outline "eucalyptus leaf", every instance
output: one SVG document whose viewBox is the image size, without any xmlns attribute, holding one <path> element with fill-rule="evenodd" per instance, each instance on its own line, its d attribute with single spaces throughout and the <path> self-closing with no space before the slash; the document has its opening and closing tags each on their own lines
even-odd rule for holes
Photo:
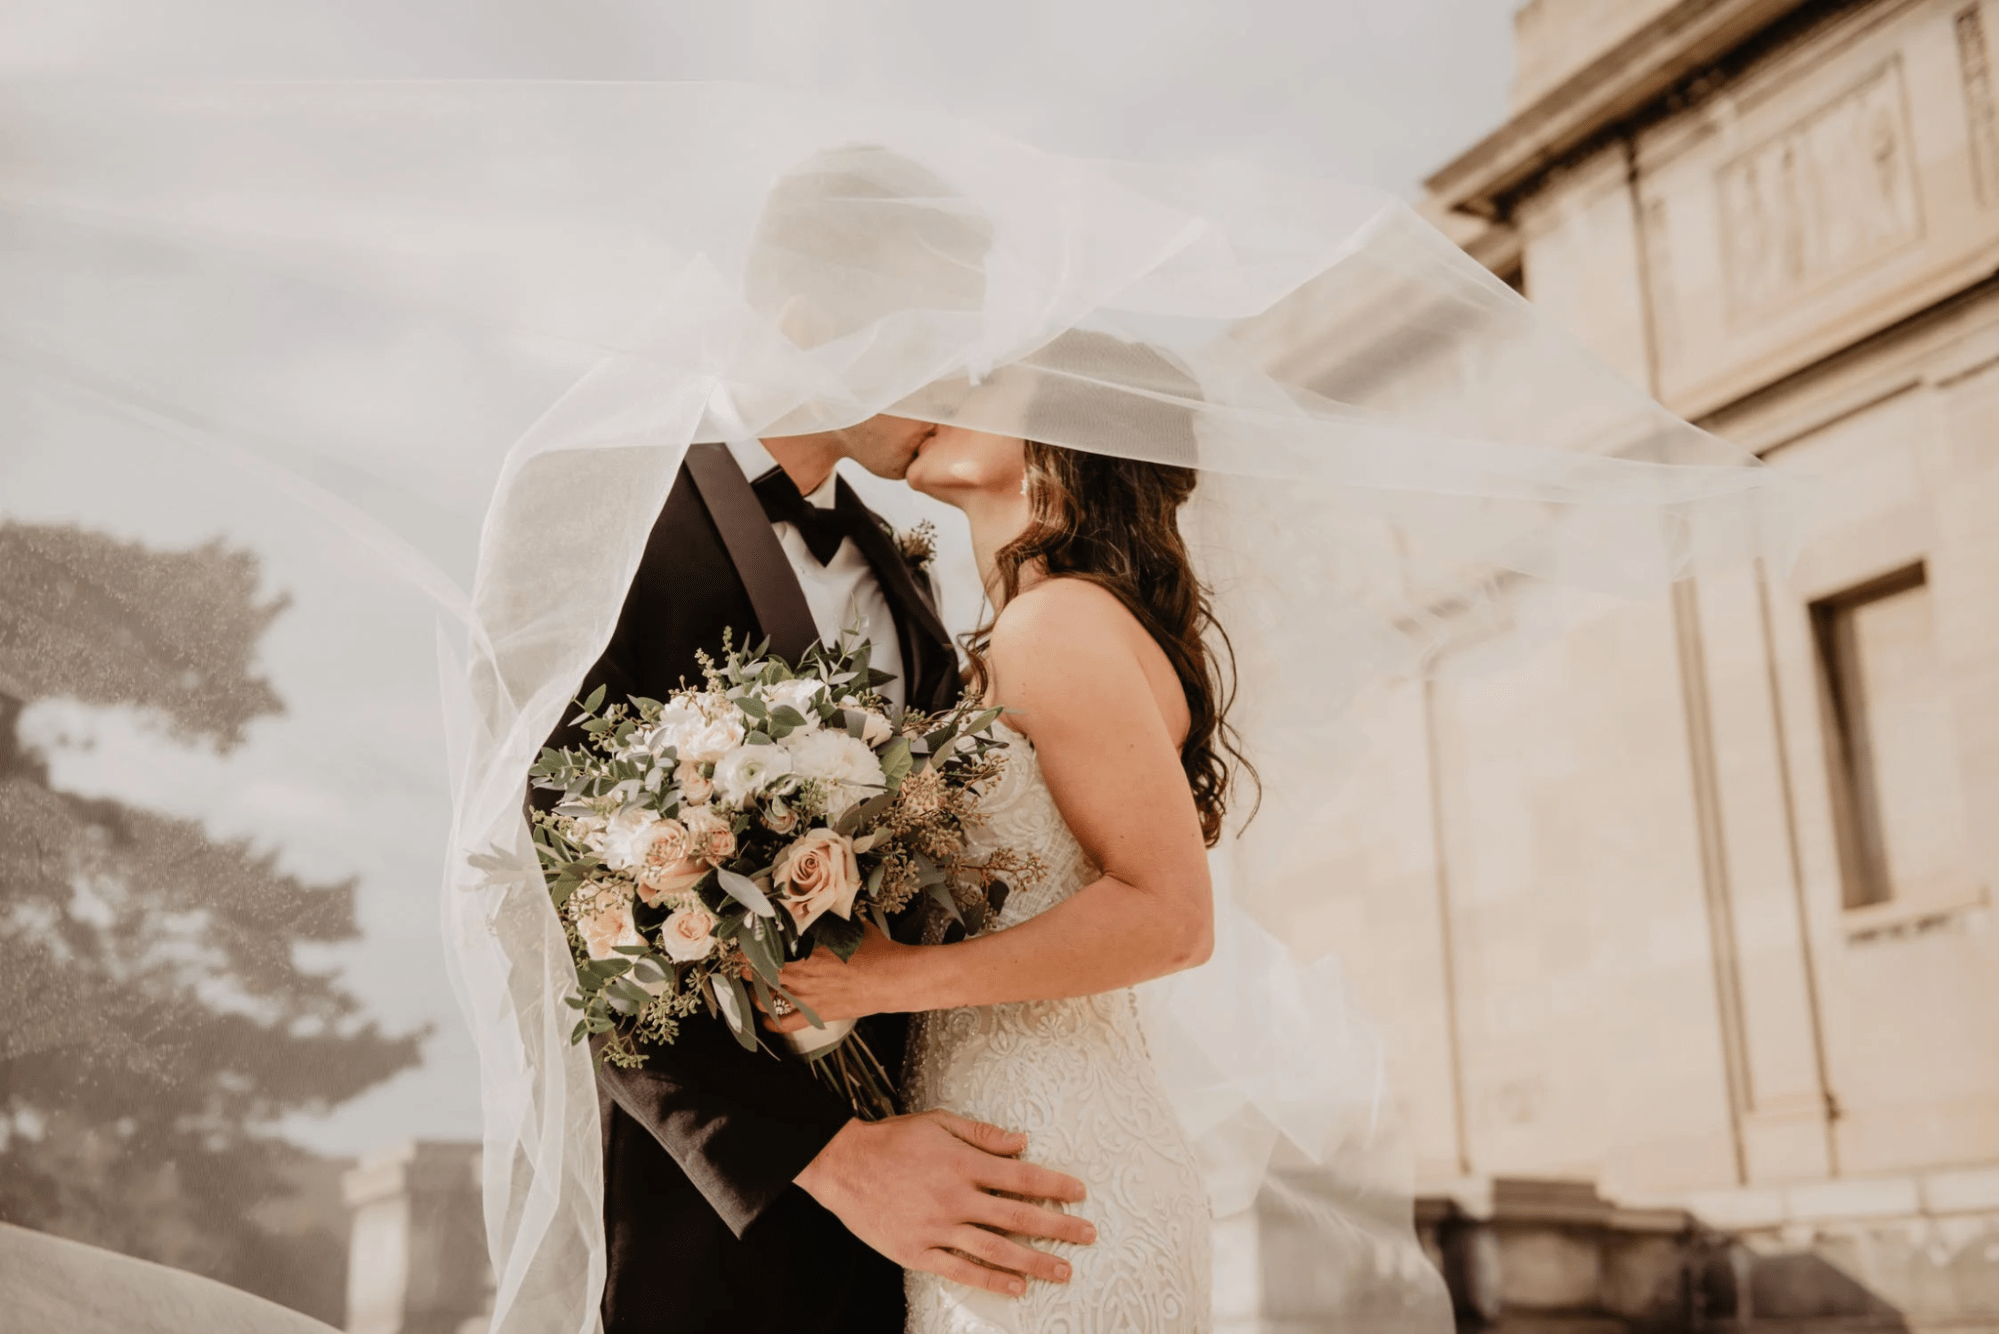
<svg viewBox="0 0 1999 1335">
<path fill-rule="evenodd" d="M 731 974 L 724 972 L 711 975 L 715 983 L 714 995 L 733 1036 L 747 1050 L 754 1052 L 758 1047 L 751 1025 L 751 1011 L 747 995 L 740 980 Z"/>
<path fill-rule="evenodd" d="M 760 1010 L 766 1014 L 775 1015 L 777 1010 L 773 1000 L 771 988 L 762 977 L 753 972 L 748 981 Z"/>
<path fill-rule="evenodd" d="M 775 916 L 775 909 L 763 891 L 749 878 L 725 868 L 717 868 L 716 872 L 719 883 L 724 892 L 760 917 L 769 918 Z"/>
<path fill-rule="evenodd" d="M 737 943 L 757 975 L 773 980 L 778 976 L 781 966 L 776 953 L 753 922 L 751 929 L 738 934 Z"/>
<path fill-rule="evenodd" d="M 965 922 L 964 916 L 954 897 L 941 881 L 927 885 L 927 891 L 932 898 L 947 911 L 950 917 L 962 926 Z"/>
<path fill-rule="evenodd" d="M 865 937 L 861 923 L 828 913 L 814 921 L 811 934 L 816 944 L 824 944 L 842 962 L 849 961 Z"/>
<path fill-rule="evenodd" d="M 907 738 L 897 738 L 884 748 L 879 757 L 886 785 L 892 791 L 898 789 L 913 767 L 912 749 Z"/>
</svg>

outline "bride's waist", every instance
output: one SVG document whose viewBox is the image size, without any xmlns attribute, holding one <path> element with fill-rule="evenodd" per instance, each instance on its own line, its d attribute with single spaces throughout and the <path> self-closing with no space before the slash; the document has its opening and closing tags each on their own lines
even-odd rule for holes
<svg viewBox="0 0 1999 1335">
<path fill-rule="evenodd" d="M 1127 987 L 1107 992 L 1076 997 L 1015 1002 L 923 1012 L 913 1016 L 912 1042 L 959 1042 L 974 1035 L 1004 1032 L 1027 1038 L 1040 1037 L 1055 1041 L 1071 1039 L 1080 1032 L 1139 1037 L 1138 1015 L 1133 994 Z"/>
</svg>

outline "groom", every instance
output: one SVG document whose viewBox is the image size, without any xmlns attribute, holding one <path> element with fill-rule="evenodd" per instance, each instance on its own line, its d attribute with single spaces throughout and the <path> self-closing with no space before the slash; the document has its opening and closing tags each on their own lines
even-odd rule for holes
<svg viewBox="0 0 1999 1335">
<path fill-rule="evenodd" d="M 864 1124 L 796 1058 L 744 1051 L 715 1018 L 686 1019 L 674 1044 L 650 1047 L 642 1068 L 598 1067 L 609 1267 L 603 1304 L 605 1330 L 902 1330 L 902 1267 L 930 1270 L 1007 1294 L 1026 1276 L 1058 1281 L 1055 1258 L 1021 1247 L 1019 1273 L 982 1268 L 949 1251 L 954 1236 L 973 1226 L 1081 1243 L 1091 1241 L 1081 1219 L 990 1194 L 1080 1201 L 1079 1181 L 1015 1160 L 1026 1138 L 937 1111 Z M 692 448 L 654 528 L 611 642 L 578 691 L 604 686 L 611 701 L 637 694 L 660 698 L 683 681 L 698 681 L 697 648 L 719 657 L 723 627 L 791 658 L 857 619 L 876 648 L 872 662 L 897 675 L 882 693 L 916 708 L 937 709 L 958 697 L 957 657 L 920 577 L 902 558 L 885 526 L 832 470 L 845 457 L 880 476 L 900 478 L 932 426 L 882 415 L 842 431 Z M 903 1047 L 903 1016 L 865 1020 L 865 1039 L 893 1067 Z M 550 743 L 575 745 L 581 735 L 565 727 Z"/>
<path fill-rule="evenodd" d="M 694 1016 L 638 1069 L 598 1068 L 609 1266 L 602 1309 L 605 1330 L 902 1331 L 904 1267 L 926 1270 L 1003 1294 L 1022 1293 L 1028 1278 L 1062 1283 L 1068 1269 L 1047 1253 L 1009 1243 L 1007 1270 L 976 1265 L 956 1249 L 974 1229 L 1086 1244 L 1094 1239 L 1088 1223 L 1027 1201 L 1081 1201 L 1080 1181 L 1019 1161 L 1026 1137 L 935 1110 L 864 1124 L 795 1057 L 744 1051 L 714 1017 Z M 719 659 L 725 627 L 740 645 L 769 637 L 772 651 L 795 660 L 814 639 L 831 643 L 855 620 L 872 644 L 871 664 L 895 676 L 881 691 L 893 702 L 932 711 L 958 698 L 958 658 L 922 574 L 905 563 L 886 527 L 833 471 L 843 457 L 882 478 L 901 479 L 934 426 L 885 414 L 836 431 L 692 445 L 653 529 L 608 648 L 578 687 L 579 698 L 603 685 L 611 702 L 636 694 L 656 698 L 701 679 L 697 650 Z M 883 317 L 909 310 L 977 312 L 991 228 L 930 172 L 882 149 L 857 146 L 820 153 L 785 176 L 772 192 L 752 243 L 746 296 L 799 350 L 823 347 L 855 333 L 879 349 Z M 904 1046 L 903 1016 L 863 1020 L 864 1037 L 894 1070 Z M 821 242 L 839 251 L 839 264 L 820 264 Z M 549 740 L 559 746 L 579 740 L 565 727 Z"/>
</svg>

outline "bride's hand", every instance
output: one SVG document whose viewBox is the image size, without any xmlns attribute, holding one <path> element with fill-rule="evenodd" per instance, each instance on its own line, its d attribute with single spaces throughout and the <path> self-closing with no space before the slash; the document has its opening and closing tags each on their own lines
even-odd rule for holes
<svg viewBox="0 0 1999 1335">
<path fill-rule="evenodd" d="M 843 962 L 828 949 L 816 948 L 807 958 L 785 964 L 779 976 L 784 989 L 825 1021 L 860 1018 L 875 1013 L 905 1009 L 893 992 L 898 964 L 919 947 L 907 946 L 892 941 L 871 924 L 866 924 L 862 941 L 849 961 Z M 803 1012 L 795 1012 L 779 1017 L 765 1017 L 766 1027 L 778 1032 L 792 1032 L 811 1027 Z"/>
</svg>

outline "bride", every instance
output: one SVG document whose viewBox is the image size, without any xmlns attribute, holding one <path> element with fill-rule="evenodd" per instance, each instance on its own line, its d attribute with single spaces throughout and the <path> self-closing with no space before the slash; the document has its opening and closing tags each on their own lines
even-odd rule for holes
<svg viewBox="0 0 1999 1335">
<path fill-rule="evenodd" d="M 1073 1275 L 1067 1284 L 1030 1283 L 1016 1302 L 915 1269 L 906 1276 L 911 1330 L 1202 1330 L 1210 1323 L 1209 1206 L 1199 1167 L 1150 1061 L 1131 985 L 1206 962 L 1214 940 L 1207 851 L 1220 837 L 1233 777 L 1248 772 L 1226 726 L 1227 676 L 1206 635 L 1226 646 L 1180 536 L 1176 516 L 1196 485 L 1193 469 L 1084 453 L 948 426 L 925 441 L 908 475 L 910 486 L 965 511 L 982 576 L 998 614 L 973 641 L 975 675 L 1015 736 L 1004 775 L 986 798 L 982 840 L 1039 858 L 1044 873 L 1009 896 L 991 932 L 952 944 L 900 945 L 874 931 L 847 965 L 822 952 L 786 968 L 785 982 L 824 1019 L 915 1011 L 903 1091 L 911 1108 L 939 1108 L 1027 1133 L 1029 1159 L 1083 1179 L 1095 1246 L 1056 1246 Z M 1004 1242 L 968 1246 L 978 1259 L 1005 1263 Z"/>
</svg>

